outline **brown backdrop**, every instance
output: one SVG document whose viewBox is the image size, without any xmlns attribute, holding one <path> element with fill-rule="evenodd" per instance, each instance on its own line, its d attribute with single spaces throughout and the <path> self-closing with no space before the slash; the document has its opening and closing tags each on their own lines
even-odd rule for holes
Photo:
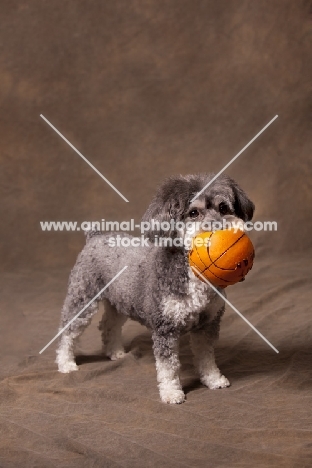
<svg viewBox="0 0 312 468">
<path fill-rule="evenodd" d="M 305 467 L 311 466 L 311 420 L 308 410 L 311 387 L 310 257 L 312 252 L 311 219 L 311 50 L 312 6 L 310 1 L 124 0 L 115 1 L 19 1 L 1 1 L 0 107 L 1 157 L 1 312 L 0 319 L 1 373 L 0 466 L 77 467 L 276 466 Z M 115 364 L 99 357 L 100 337 L 94 322 L 81 341 L 80 372 L 66 376 L 58 374 L 54 363 L 55 343 L 41 356 L 37 353 L 56 333 L 68 275 L 85 238 L 81 233 L 41 232 L 39 222 L 46 220 L 139 220 L 159 182 L 170 174 L 219 170 L 277 113 L 279 117 L 226 172 L 240 183 L 256 204 L 256 220 L 277 220 L 278 232 L 250 234 L 256 246 L 257 261 L 246 282 L 229 289 L 228 297 L 281 352 L 277 355 L 229 309 L 225 317 L 216 358 L 233 385 L 227 390 L 211 392 L 198 384 L 186 338 L 182 342 L 182 379 L 187 391 L 187 401 L 183 406 L 167 407 L 159 402 L 149 333 L 134 323 L 125 325 L 125 338 L 129 355 Z M 42 112 L 130 201 L 126 203 L 39 117 Z"/>
</svg>

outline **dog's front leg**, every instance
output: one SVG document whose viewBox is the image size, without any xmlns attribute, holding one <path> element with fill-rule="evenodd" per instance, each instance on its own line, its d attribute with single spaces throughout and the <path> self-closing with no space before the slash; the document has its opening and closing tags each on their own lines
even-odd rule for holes
<svg viewBox="0 0 312 468">
<path fill-rule="evenodd" d="M 180 382 L 179 375 L 180 363 L 178 354 L 179 342 L 179 336 L 168 336 L 160 335 L 155 332 L 153 334 L 153 346 L 156 363 L 157 377 L 158 384 L 160 395 L 162 402 L 172 404 L 179 404 L 185 401 L 185 396 Z"/>
<path fill-rule="evenodd" d="M 195 360 L 195 365 L 197 366 L 199 373 L 201 382 L 206 386 L 211 389 L 223 388 L 229 386 L 230 384 L 228 380 L 220 371 L 216 364 L 214 354 L 213 341 L 205 330 L 197 332 L 191 332 L 191 345 Z"/>
<path fill-rule="evenodd" d="M 215 319 L 211 323 L 207 323 L 202 329 L 190 332 L 190 339 L 192 351 L 193 351 L 195 364 L 199 372 L 201 382 L 210 389 L 214 389 L 228 387 L 230 384 L 228 380 L 221 372 L 217 366 L 215 361 L 214 350 L 213 346 L 219 335 L 220 320 L 223 313 L 224 308 L 222 308 Z"/>
</svg>

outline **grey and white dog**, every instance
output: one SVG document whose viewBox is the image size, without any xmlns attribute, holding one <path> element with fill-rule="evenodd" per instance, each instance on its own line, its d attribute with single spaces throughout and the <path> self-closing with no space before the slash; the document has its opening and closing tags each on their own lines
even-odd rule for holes
<svg viewBox="0 0 312 468">
<path fill-rule="evenodd" d="M 61 336 L 56 361 L 60 372 L 67 373 L 78 369 L 74 356 L 74 344 L 98 309 L 98 301 L 103 300 L 105 312 L 98 328 L 102 331 L 103 351 L 112 361 L 125 355 L 121 337 L 121 329 L 127 318 L 134 319 L 151 329 L 160 397 L 164 403 L 182 403 L 185 399 L 179 376 L 179 336 L 190 331 L 191 346 L 202 383 L 211 389 L 229 387 L 229 381 L 222 375 L 215 362 L 213 344 L 218 337 L 221 317 L 224 311 L 224 301 L 211 287 L 195 276 L 188 263 L 188 247 L 156 246 L 154 242 L 156 235 L 185 239 L 187 232 L 178 229 L 156 232 L 151 229 L 147 234 L 150 240 L 149 246 L 132 247 L 110 246 L 110 239 L 120 233 L 102 233 L 91 231 L 87 234 L 86 244 L 79 256 L 70 276 L 67 296 L 62 311 L 60 328 L 64 328 L 125 265 L 129 266 L 79 317 L 74 320 Z M 213 173 L 171 177 L 161 185 L 143 217 L 143 221 L 181 221 L 191 223 L 220 221 L 224 219 L 248 221 L 253 217 L 254 205 L 235 181 L 224 175 L 220 176 L 191 203 L 192 198 L 212 179 Z M 195 228 L 192 235 L 198 233 Z M 224 294 L 224 288 L 219 290 Z"/>
</svg>

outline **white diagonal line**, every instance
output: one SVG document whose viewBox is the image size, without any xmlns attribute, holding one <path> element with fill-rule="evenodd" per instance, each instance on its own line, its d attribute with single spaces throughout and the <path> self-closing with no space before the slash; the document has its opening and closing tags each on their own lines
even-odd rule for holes
<svg viewBox="0 0 312 468">
<path fill-rule="evenodd" d="M 191 268 L 200 276 L 202 280 L 206 282 L 226 303 L 247 323 L 267 344 L 277 353 L 279 353 L 279 352 L 268 340 L 268 339 L 263 336 L 246 318 L 232 305 L 228 299 L 223 296 L 218 290 L 218 289 L 213 286 L 200 272 L 197 268 L 192 266 Z"/>
<path fill-rule="evenodd" d="M 85 161 L 102 179 L 122 198 L 127 202 L 129 202 L 129 201 L 110 181 L 106 178 L 89 162 L 87 158 L 78 151 L 59 131 L 50 123 L 48 119 L 46 119 L 41 113 L 40 116 L 67 144 Z"/>
<path fill-rule="evenodd" d="M 265 125 L 259 133 L 251 140 L 249 142 L 243 149 L 226 164 L 221 171 L 216 174 L 204 187 L 201 191 L 196 194 L 191 201 L 192 202 L 203 192 L 217 179 L 219 175 L 225 171 L 245 150 L 266 130 L 278 117 L 278 115 L 276 115 L 269 123 Z"/>
<path fill-rule="evenodd" d="M 52 344 L 74 321 L 75 319 L 79 317 L 79 315 L 87 309 L 110 285 L 111 284 L 129 267 L 127 266 L 126 266 L 121 270 L 114 276 L 112 280 L 110 280 L 100 292 L 94 296 L 92 300 L 85 306 L 84 306 L 82 310 L 67 323 L 65 327 L 59 331 L 55 337 L 38 353 L 40 354 Z"/>
</svg>

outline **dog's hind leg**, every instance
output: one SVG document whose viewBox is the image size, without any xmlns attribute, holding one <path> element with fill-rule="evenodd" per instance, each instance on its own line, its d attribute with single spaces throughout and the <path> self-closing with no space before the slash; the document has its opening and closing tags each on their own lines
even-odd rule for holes
<svg viewBox="0 0 312 468">
<path fill-rule="evenodd" d="M 112 360 L 116 360 L 124 357 L 125 353 L 124 348 L 122 342 L 122 327 L 127 319 L 127 317 L 117 312 L 115 307 L 106 299 L 103 300 L 104 308 L 104 313 L 102 318 L 99 324 L 99 328 L 102 332 L 102 336 L 103 350 L 104 354 Z"/>
<path fill-rule="evenodd" d="M 92 317 L 98 310 L 98 303 L 94 301 L 91 305 L 64 330 L 60 338 L 59 345 L 57 351 L 56 363 L 58 364 L 58 370 L 63 373 L 68 373 L 79 369 L 75 362 L 74 351 L 75 344 L 78 339 L 90 322 Z M 83 307 L 83 305 L 78 308 L 72 304 L 69 305 L 67 300 L 64 305 L 62 317 L 62 321 L 60 329 L 63 329 L 70 321 Z"/>
</svg>

